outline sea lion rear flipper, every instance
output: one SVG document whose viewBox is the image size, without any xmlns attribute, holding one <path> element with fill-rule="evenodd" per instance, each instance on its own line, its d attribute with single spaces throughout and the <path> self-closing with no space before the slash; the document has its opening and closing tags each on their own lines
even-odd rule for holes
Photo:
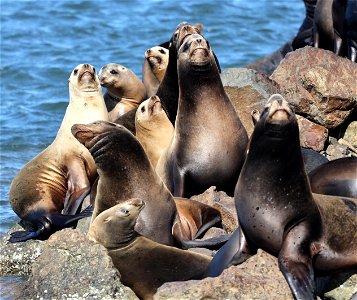
<svg viewBox="0 0 357 300">
<path fill-rule="evenodd" d="M 197 239 L 189 240 L 183 240 L 181 241 L 181 245 L 183 249 L 196 248 L 206 248 L 212 250 L 217 250 L 222 247 L 222 245 L 228 241 L 231 236 L 230 234 L 224 234 L 222 235 L 203 240 L 195 240 Z"/>
<path fill-rule="evenodd" d="M 238 227 L 229 239 L 220 250 L 216 253 L 203 276 L 203 278 L 208 277 L 216 277 L 220 275 L 223 271 L 225 269 L 231 265 L 235 265 L 243 262 L 247 259 L 252 255 L 256 253 L 257 248 L 253 251 L 249 247 L 246 240 L 244 235 L 240 227 Z"/>
</svg>

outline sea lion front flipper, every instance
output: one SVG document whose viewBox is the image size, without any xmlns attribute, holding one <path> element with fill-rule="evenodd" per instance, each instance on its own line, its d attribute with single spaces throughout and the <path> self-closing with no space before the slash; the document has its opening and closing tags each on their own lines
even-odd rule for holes
<svg viewBox="0 0 357 300">
<path fill-rule="evenodd" d="M 85 197 L 89 194 L 90 190 L 90 184 L 88 179 L 87 174 L 83 161 L 76 159 L 72 159 L 68 175 L 68 183 L 67 181 L 68 187 L 66 197 L 64 203 L 63 214 L 69 215 L 73 215 L 77 212 Z"/>
<path fill-rule="evenodd" d="M 243 232 L 239 226 L 234 232 L 230 238 L 218 252 L 216 253 L 203 276 L 203 278 L 210 277 L 216 277 L 220 275 L 223 271 L 231 265 L 235 265 L 243 262 L 247 259 L 252 255 L 256 253 L 257 249 L 250 249 Z"/>
<path fill-rule="evenodd" d="M 184 246 L 184 242 L 186 242 L 186 246 L 191 247 L 199 247 L 212 246 L 213 239 L 210 243 L 205 244 L 205 240 L 203 240 L 192 242 L 211 227 L 217 224 L 221 227 L 221 214 L 218 210 L 206 204 L 190 199 L 175 197 L 174 196 L 177 212 L 176 220 L 172 229 L 173 235 L 177 242 Z M 224 243 L 227 239 L 226 237 L 222 239 L 217 239 L 217 245 L 221 245 L 224 240 Z"/>
<path fill-rule="evenodd" d="M 10 234 L 9 242 L 13 243 L 22 242 L 32 239 L 47 239 L 51 233 L 64 228 L 71 227 L 74 223 L 83 218 L 92 216 L 93 210 L 93 205 L 89 205 L 88 207 L 84 209 L 81 213 L 74 215 L 49 214 L 40 218 L 39 219 L 37 226 L 38 229 L 33 231 L 16 231 Z"/>
<path fill-rule="evenodd" d="M 315 291 L 314 276 L 310 251 L 310 243 L 308 243 L 309 236 L 307 237 L 306 223 L 302 222 L 289 231 L 284 241 L 278 257 L 278 261 L 279 267 L 289 285 L 295 299 L 316 299 Z"/>
<path fill-rule="evenodd" d="M 181 243 L 182 249 L 199 248 L 206 248 L 212 250 L 217 250 L 221 248 L 229 239 L 232 236 L 229 234 L 224 234 L 222 235 L 210 238 L 203 240 L 195 240 L 197 239 L 191 240 L 182 240 Z"/>
</svg>

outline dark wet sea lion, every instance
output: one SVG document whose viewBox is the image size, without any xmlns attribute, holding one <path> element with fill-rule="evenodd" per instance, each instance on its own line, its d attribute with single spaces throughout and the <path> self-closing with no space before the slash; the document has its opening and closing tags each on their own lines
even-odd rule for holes
<svg viewBox="0 0 357 300">
<path fill-rule="evenodd" d="M 121 277 L 121 281 L 128 286 L 142 299 L 152 299 L 157 290 L 163 283 L 173 281 L 184 281 L 201 275 L 207 267 L 211 259 L 210 257 L 200 254 L 160 244 L 138 234 L 134 229 L 136 223 L 140 212 L 144 206 L 144 202 L 138 199 L 131 199 L 126 201 L 100 213 L 94 220 L 90 226 L 88 234 L 89 238 L 102 244 L 108 249 L 108 253 L 111 257 L 115 266 L 119 270 Z"/>
<path fill-rule="evenodd" d="M 235 190 L 235 199 L 239 222 L 239 227 L 230 239 L 215 256 L 206 274 L 210 276 L 216 276 L 229 264 L 242 262 L 260 248 L 278 257 L 279 266 L 290 287 L 295 299 L 316 299 L 315 284 L 319 277 L 329 276 L 337 272 L 349 271 L 356 272 L 357 268 L 357 199 L 311 194 L 308 178 L 305 172 L 299 142 L 299 131 L 295 116 L 288 104 L 281 95 L 272 95 L 263 111 L 251 137 L 249 150 Z"/>
<path fill-rule="evenodd" d="M 154 170 L 140 142 L 125 127 L 108 122 L 95 122 L 87 125 L 77 124 L 72 127 L 72 132 L 75 137 L 88 148 L 94 159 L 98 170 L 99 178 L 96 190 L 92 220 L 103 211 L 130 198 L 139 198 L 144 200 L 146 205 L 137 222 L 135 230 L 146 237 L 163 244 L 172 245 L 176 244 L 180 246 L 185 240 L 189 240 L 203 227 L 212 226 L 221 220 L 219 211 L 206 205 L 198 203 L 187 215 L 185 210 L 176 207 L 174 199 Z M 192 200 L 186 199 L 189 207 Z M 196 244 L 203 246 L 203 241 Z M 196 232 L 192 231 L 196 227 Z"/>
<path fill-rule="evenodd" d="M 202 27 L 197 25 L 192 25 L 184 22 L 179 24 L 173 34 L 169 44 L 169 59 L 166 71 L 164 76 L 157 90 L 156 94 L 161 100 L 163 104 L 165 110 L 172 124 L 175 125 L 175 121 L 177 112 L 179 92 L 177 70 L 177 53 L 178 49 L 185 37 L 189 36 L 188 35 L 201 32 Z"/>
<path fill-rule="evenodd" d="M 321 48 L 327 50 L 333 51 L 334 47 L 334 32 L 332 14 L 332 4 L 333 0 L 318 0 L 316 6 L 314 16 L 314 25 L 313 29 L 314 47 Z"/>
<path fill-rule="evenodd" d="M 25 165 L 14 178 L 10 187 L 9 197 L 12 208 L 17 215 L 22 219 L 22 223 L 28 231 L 15 232 L 10 239 L 11 242 L 18 242 L 34 238 L 45 239 L 56 230 L 73 225 L 73 221 L 78 220 L 79 216 L 68 216 L 76 213 L 84 198 L 89 193 L 91 185 L 97 176 L 96 167 L 92 157 L 86 148 L 75 139 L 71 133 L 71 126 L 78 122 L 90 122 L 98 120 L 108 120 L 108 115 L 104 101 L 100 84 L 94 68 L 88 64 L 80 64 L 72 72 L 69 79 L 69 88 L 70 100 L 60 128 L 54 141 L 43 151 Z M 66 215 L 61 215 L 61 210 Z"/>
<path fill-rule="evenodd" d="M 135 122 L 136 132 L 136 136 L 144 148 L 147 155 L 154 168 L 156 168 L 157 163 L 161 155 L 169 146 L 174 133 L 174 128 L 162 107 L 161 102 L 158 96 L 153 96 L 140 104 L 136 113 Z"/>
<path fill-rule="evenodd" d="M 156 94 L 159 85 L 163 78 L 165 74 L 168 63 L 169 56 L 169 52 L 166 48 L 159 46 L 155 46 L 145 51 L 145 58 L 142 69 L 143 82 L 146 88 L 147 93 L 147 97 L 150 97 Z"/>
<path fill-rule="evenodd" d="M 109 117 L 109 121 L 114 121 L 124 114 L 138 107 L 139 104 L 146 99 L 146 88 L 140 79 L 129 69 L 119 64 L 111 63 L 102 67 L 98 74 L 102 86 L 106 87 L 107 90 L 104 96 L 104 98 L 108 112 Z"/>
<path fill-rule="evenodd" d="M 318 167 L 313 170 L 308 174 L 312 192 L 322 194 L 341 196 L 348 197 L 357 198 L 357 157 L 346 157 L 330 161 Z"/>
<path fill-rule="evenodd" d="M 218 190 L 223 190 L 232 195 L 244 160 L 246 147 L 248 140 L 247 134 L 229 98 L 225 93 L 213 53 L 208 42 L 200 35 L 194 34 L 187 37 L 179 50 L 178 57 L 178 74 L 180 93 L 178 111 L 176 121 L 174 138 L 166 153 L 160 157 L 156 170 L 174 196 L 183 197 L 190 197 L 201 193 L 211 186 L 216 186 Z"/>
</svg>

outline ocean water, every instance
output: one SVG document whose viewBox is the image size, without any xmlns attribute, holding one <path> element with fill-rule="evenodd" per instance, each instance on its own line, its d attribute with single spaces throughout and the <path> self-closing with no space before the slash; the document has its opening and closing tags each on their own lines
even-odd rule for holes
<svg viewBox="0 0 357 300">
<path fill-rule="evenodd" d="M 23 166 L 52 142 L 60 126 L 68 101 L 68 77 L 75 66 L 81 63 L 91 63 L 98 70 L 107 63 L 119 63 L 131 69 L 140 77 L 145 50 L 170 39 L 176 25 L 183 21 L 203 24 L 203 34 L 208 39 L 220 62 L 222 69 L 230 67 L 240 67 L 268 55 L 294 36 L 302 22 L 305 15 L 303 0 L 257 0 L 181 1 L 135 0 L 126 1 L 42 0 L 33 1 L 7 0 L 0 0 L 1 30 L 1 50 L 0 73 L 1 79 L 0 136 L 0 237 L 19 220 L 9 205 L 8 194 L 12 179 Z"/>
</svg>

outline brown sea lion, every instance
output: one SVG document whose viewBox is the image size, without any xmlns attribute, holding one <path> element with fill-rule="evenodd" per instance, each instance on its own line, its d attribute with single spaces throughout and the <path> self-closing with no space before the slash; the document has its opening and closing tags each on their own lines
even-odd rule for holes
<svg viewBox="0 0 357 300">
<path fill-rule="evenodd" d="M 91 224 L 88 234 L 89 239 L 99 242 L 107 248 L 115 266 L 119 270 L 123 284 L 129 286 L 137 295 L 141 299 L 152 299 L 154 294 L 161 285 L 166 282 L 177 281 L 184 281 L 201 275 L 207 267 L 211 259 L 210 257 L 200 254 L 160 244 L 138 234 L 134 229 L 138 220 L 139 213 L 143 210 L 144 202 L 138 199 L 131 199 L 116 205 L 98 215 Z"/>
<path fill-rule="evenodd" d="M 129 69 L 119 64 L 111 63 L 102 67 L 98 74 L 102 86 L 106 87 L 106 92 L 104 96 L 105 103 L 109 114 L 109 121 L 114 121 L 119 117 L 129 111 L 138 107 L 139 104 L 146 99 L 146 88 L 140 79 Z"/>
<path fill-rule="evenodd" d="M 45 239 L 56 230 L 73 225 L 73 221 L 78 220 L 79 216 L 68 216 L 76 213 L 84 198 L 89 193 L 91 185 L 97 176 L 96 167 L 93 159 L 88 150 L 74 138 L 71 132 L 72 125 L 78 122 L 91 122 L 97 120 L 108 120 L 108 115 L 104 101 L 100 84 L 94 68 L 88 64 L 81 64 L 74 69 L 69 78 L 69 87 L 70 101 L 55 140 L 43 151 L 25 165 L 14 178 L 11 185 L 9 196 L 12 209 L 21 218 L 24 225 L 29 231 L 21 231 L 13 233 L 10 242 L 17 242 L 35 238 Z M 62 210 L 65 215 L 61 215 Z"/>
<path fill-rule="evenodd" d="M 206 273 L 207 276 L 218 276 L 225 266 L 242 262 L 260 248 L 278 257 L 279 266 L 290 287 L 295 299 L 316 299 L 315 277 L 327 277 L 336 272 L 348 271 L 357 272 L 357 200 L 316 194 L 312 194 L 305 170 L 299 142 L 299 131 L 296 118 L 287 101 L 280 95 L 272 95 L 260 116 L 260 120 L 256 124 L 250 141 L 248 153 L 235 190 L 235 199 L 239 222 L 239 227 L 228 242 L 216 254 Z"/>
<path fill-rule="evenodd" d="M 185 242 L 208 227 L 220 222 L 220 214 L 218 210 L 197 202 L 197 206 L 192 206 L 191 200 L 185 199 L 191 209 L 185 210 L 180 207 L 176 207 L 174 199 L 154 170 L 140 142 L 125 127 L 109 122 L 95 122 L 87 125 L 77 124 L 72 127 L 72 132 L 75 137 L 88 148 L 94 159 L 98 170 L 99 178 L 95 197 L 92 221 L 103 211 L 130 198 L 139 198 L 146 202 L 145 208 L 140 215 L 136 224 L 135 230 L 141 234 L 161 244 L 185 246 Z M 197 246 L 205 246 L 204 242 L 197 241 Z M 195 246 L 191 241 L 190 245 Z M 186 214 L 187 210 L 191 214 Z M 193 228 L 197 228 L 196 233 Z"/>
<path fill-rule="evenodd" d="M 346 157 L 330 161 L 318 167 L 313 170 L 308 174 L 312 192 L 322 194 L 341 196 L 348 197 L 357 198 L 357 157 Z"/>
<path fill-rule="evenodd" d="M 247 133 L 240 120 L 230 100 L 224 90 L 216 62 L 209 44 L 201 35 L 194 34 L 187 36 L 178 53 L 178 75 L 180 92 L 178 112 L 176 120 L 174 137 L 167 151 L 160 158 L 156 170 L 174 196 L 185 197 L 190 197 L 201 193 L 211 186 L 216 186 L 218 190 L 223 190 L 228 194 L 233 195 L 234 188 L 244 161 L 246 147 L 248 140 Z"/>
<path fill-rule="evenodd" d="M 174 132 L 174 128 L 162 107 L 161 102 L 158 96 L 153 96 L 140 104 L 136 112 L 135 124 L 136 130 L 136 136 L 144 148 L 147 155 L 153 167 L 156 168 L 157 162 L 162 153 L 167 149 L 170 144 Z"/>
<path fill-rule="evenodd" d="M 143 82 L 145 86 L 147 93 L 147 97 L 150 97 L 156 94 L 158 87 L 164 76 L 168 64 L 169 52 L 166 48 L 160 46 L 156 46 L 149 49 L 145 51 L 145 58 L 142 69 Z"/>
</svg>

